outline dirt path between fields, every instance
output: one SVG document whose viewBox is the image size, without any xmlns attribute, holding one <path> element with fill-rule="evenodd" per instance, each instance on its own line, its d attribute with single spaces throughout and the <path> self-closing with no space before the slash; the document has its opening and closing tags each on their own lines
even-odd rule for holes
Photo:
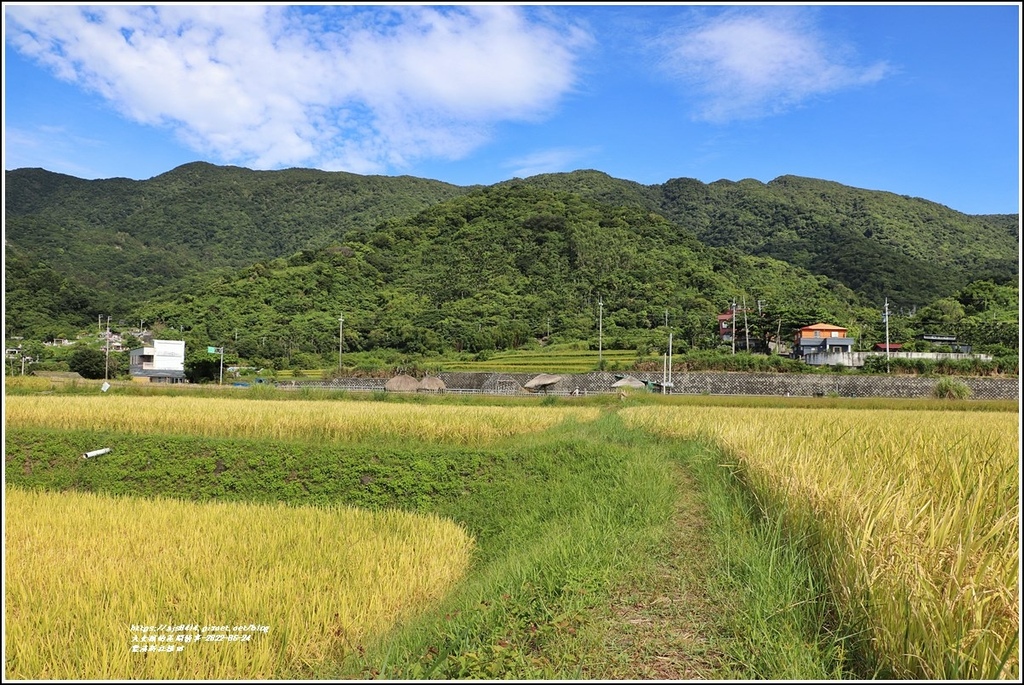
<svg viewBox="0 0 1024 685">
<path fill-rule="evenodd" d="M 730 610 L 707 586 L 709 578 L 713 577 L 713 549 L 707 534 L 707 514 L 695 483 L 680 465 L 674 465 L 679 492 L 667 540 L 659 547 L 649 567 L 613 594 L 608 614 L 603 617 L 607 663 L 586 668 L 584 677 L 607 680 L 719 680 L 740 677 L 731 669 L 721 647 L 727 638 L 723 623 Z"/>
</svg>

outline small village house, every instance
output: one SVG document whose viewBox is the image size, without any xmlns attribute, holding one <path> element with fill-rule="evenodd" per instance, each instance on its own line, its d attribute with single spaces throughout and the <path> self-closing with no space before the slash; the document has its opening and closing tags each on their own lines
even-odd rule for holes
<svg viewBox="0 0 1024 685">
<path fill-rule="evenodd" d="M 718 327 L 718 334 L 719 338 L 722 343 L 731 344 L 734 336 L 733 323 L 733 313 L 730 311 L 717 315 Z"/>
<path fill-rule="evenodd" d="M 854 339 L 847 336 L 847 329 L 842 327 L 823 323 L 817 323 L 797 329 L 794 338 L 794 345 L 792 355 L 797 358 L 803 358 L 808 364 L 819 363 L 832 363 L 828 361 L 820 361 L 829 357 L 850 353 L 854 343 Z"/>
<path fill-rule="evenodd" d="M 941 334 L 926 334 L 917 335 L 917 339 L 934 346 L 941 348 L 946 348 L 954 353 L 965 354 L 970 354 L 972 351 L 971 346 L 960 343 L 955 335 Z"/>
<path fill-rule="evenodd" d="M 130 350 L 129 371 L 133 381 L 148 382 L 176 383 L 185 381 L 184 365 L 185 355 L 185 342 L 180 340 L 158 340 L 154 339 L 144 346 Z"/>
<path fill-rule="evenodd" d="M 757 337 L 749 334 L 747 317 L 751 316 L 746 309 L 739 308 L 734 311 L 730 310 L 717 315 L 717 332 L 719 339 L 722 344 L 733 346 L 737 349 L 755 352 L 763 352 L 765 348 L 764 342 Z"/>
</svg>

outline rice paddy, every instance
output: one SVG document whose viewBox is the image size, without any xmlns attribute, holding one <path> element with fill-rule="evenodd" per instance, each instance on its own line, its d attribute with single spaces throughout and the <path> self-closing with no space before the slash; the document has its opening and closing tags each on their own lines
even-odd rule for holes
<svg viewBox="0 0 1024 685">
<path fill-rule="evenodd" d="M 372 460 L 387 455 L 370 447 L 387 442 L 394 458 L 417 462 L 387 485 L 402 493 L 407 480 L 458 473 L 444 488 L 416 495 L 416 502 L 449 501 L 450 511 L 462 511 L 458 499 L 490 493 L 472 510 L 542 527 L 541 508 L 556 527 L 568 504 L 589 512 L 595 481 L 571 482 L 555 502 L 534 498 L 536 512 L 520 510 L 535 489 L 551 487 L 546 474 L 584 472 L 599 451 L 627 455 L 607 429 L 588 429 L 609 406 L 505 406 L 153 396 L 7 395 L 7 428 L 38 431 L 17 444 L 27 455 L 7 477 L 6 629 L 8 676 L 31 679 L 260 679 L 314 672 L 445 596 L 473 567 L 474 541 L 459 524 L 433 515 L 326 507 L 111 497 L 73 491 L 87 481 L 70 468 L 60 495 L 11 487 L 13 472 L 65 468 L 44 444 L 49 431 L 265 440 L 297 454 L 296 443 L 338 444 Z M 893 409 L 851 402 L 850 407 L 701 406 L 695 400 L 676 404 L 653 399 L 613 406 L 626 428 L 702 446 L 755 498 L 759 517 L 777 522 L 791 545 L 805 551 L 827 580 L 833 629 L 848 631 L 850 646 L 873 656 L 866 677 L 913 679 L 1019 679 L 1019 413 L 1012 411 L 931 410 L 909 402 Z M 231 461 L 224 477 L 263 487 L 254 474 L 279 462 L 290 493 L 314 484 L 312 474 L 268 454 Z M 526 452 L 500 457 L 522 474 L 504 485 L 491 484 L 487 457 L 471 450 L 516 436 L 537 436 Z M 577 427 L 556 453 L 540 434 L 559 425 Z M 150 638 L 174 633 L 173 651 L 134 651 Z M 356 487 L 373 488 L 386 483 L 384 473 L 359 473 L 352 477 Z M 497 539 L 518 540 L 515 530 L 494 522 L 480 525 Z M 218 645 L 202 640 L 202 626 L 229 627 Z M 609 482 L 623 488 L 628 471 L 604 465 Z M 411 442 L 434 444 L 450 460 L 410 447 Z M 220 468 L 194 471 L 194 477 L 216 482 Z M 616 498 L 635 503 L 644 496 L 616 491 Z M 198 625 L 199 633 L 158 628 Z M 154 475 L 128 474 L 120 486 Z M 570 455 L 590 455 L 578 464 L 562 462 Z M 110 459 L 104 478 L 120 468 Z"/>
<path fill-rule="evenodd" d="M 1019 416 L 1015 413 L 995 413 L 907 411 L 662 407 L 624 409 L 626 422 L 670 436 L 701 439 L 724 448 L 731 457 L 728 464 L 755 494 L 764 516 L 781 519 L 790 538 L 805 541 L 829 576 L 836 606 L 849 625 L 862 627 L 864 640 L 903 678 L 1017 678 L 1019 674 Z"/>
<path fill-rule="evenodd" d="M 101 396 L 19 396 L 6 397 L 5 406 L 7 425 L 18 427 L 43 426 L 64 430 L 85 429 L 151 434 L 156 433 L 185 433 L 193 435 L 313 441 L 355 441 L 381 437 L 460 444 L 486 442 L 511 436 L 542 431 L 566 420 L 587 421 L 596 418 L 600 409 L 581 407 L 520 407 L 513 409 L 490 406 L 464 406 L 456 410 L 440 406 L 413 404 L 394 405 L 377 402 L 330 402 L 283 400 L 251 401 L 244 399 L 220 398 Z"/>
<path fill-rule="evenodd" d="M 17 679 L 121 680 L 126 679 L 266 679 L 334 657 L 442 596 L 466 572 L 473 541 L 459 526 L 435 517 L 392 511 L 374 513 L 345 508 L 332 509 L 109 497 L 89 493 L 28 491 L 8 487 L 5 492 L 6 522 L 6 677 Z"/>
</svg>

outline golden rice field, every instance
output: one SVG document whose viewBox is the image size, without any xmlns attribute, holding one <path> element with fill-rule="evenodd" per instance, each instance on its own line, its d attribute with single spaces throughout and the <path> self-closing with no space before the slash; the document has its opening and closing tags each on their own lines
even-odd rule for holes
<svg viewBox="0 0 1024 685">
<path fill-rule="evenodd" d="M 527 407 L 461 406 L 457 409 L 440 405 L 392 404 L 368 401 L 325 402 L 321 401 L 279 400 L 255 401 L 244 399 L 161 396 L 13 396 L 5 397 L 6 420 L 9 426 L 122 431 L 134 433 L 177 433 L 213 437 L 232 437 L 316 441 L 340 441 L 361 440 L 375 436 L 461 444 L 477 443 L 544 430 L 566 420 L 590 421 L 599 415 L 600 409 L 583 407 Z"/>
<path fill-rule="evenodd" d="M 459 526 L 439 518 L 392 511 L 377 513 L 354 510 L 121 498 L 74 492 L 52 493 L 6 488 L 6 523 L 5 603 L 6 677 L 14 679 L 126 680 L 131 679 L 270 679 L 339 654 L 442 596 L 467 570 L 473 542 Z"/>
<path fill-rule="evenodd" d="M 780 517 L 793 536 L 807 536 L 827 573 L 839 608 L 853 624 L 865 626 L 871 645 L 906 678 L 1019 678 L 1019 544 L 1020 468 L 1019 413 L 1009 413 L 705 407 L 632 407 L 621 412 L 626 422 L 672 436 L 701 437 L 724 447 L 736 463 L 731 466 L 748 484 L 766 515 Z"/>
<path fill-rule="evenodd" d="M 43 377 L 33 376 L 4 376 L 4 390 L 15 388 L 24 391 L 52 391 L 57 384 L 52 379 Z"/>
</svg>

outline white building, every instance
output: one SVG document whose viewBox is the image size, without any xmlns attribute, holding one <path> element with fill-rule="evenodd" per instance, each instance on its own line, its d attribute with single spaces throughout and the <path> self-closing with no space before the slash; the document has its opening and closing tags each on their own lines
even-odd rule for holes
<svg viewBox="0 0 1024 685">
<path fill-rule="evenodd" d="M 148 345 L 130 350 L 129 372 L 135 381 L 144 382 L 167 382 L 171 383 L 184 382 L 185 378 L 184 368 L 185 352 L 185 342 L 181 340 L 152 340 Z"/>
</svg>

